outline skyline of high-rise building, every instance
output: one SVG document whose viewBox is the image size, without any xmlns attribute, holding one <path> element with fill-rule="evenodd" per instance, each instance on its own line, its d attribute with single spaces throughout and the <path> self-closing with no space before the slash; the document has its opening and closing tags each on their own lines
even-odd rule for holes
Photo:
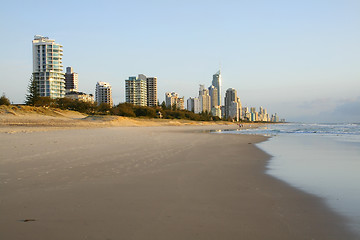
<svg viewBox="0 0 360 240">
<path fill-rule="evenodd" d="M 96 86 L 95 95 L 95 100 L 99 106 L 101 103 L 105 103 L 110 105 L 111 108 L 113 106 L 112 93 L 112 89 L 110 84 L 106 82 L 97 82 Z"/>
<path fill-rule="evenodd" d="M 32 42 L 33 60 L 33 79 L 37 85 L 38 89 L 38 93 L 43 97 L 62 98 L 65 96 L 65 77 L 63 72 L 62 58 L 63 54 L 62 45 L 55 43 L 55 40 L 50 39 L 46 37 L 39 35 L 35 35 Z"/>
<path fill-rule="evenodd" d="M 62 98 L 68 93 L 70 98 L 91 101 L 93 96 L 78 92 L 78 74 L 74 72 L 72 67 L 66 67 L 66 73 L 63 73 L 62 57 L 63 55 L 62 45 L 55 42 L 55 40 L 39 35 L 35 35 L 32 42 L 33 60 L 33 79 L 36 84 L 40 97 Z M 240 100 L 237 96 L 235 101 L 231 95 L 237 91 L 234 89 L 228 90 L 224 100 L 225 104 L 222 106 L 221 92 L 222 84 L 221 72 L 220 70 L 213 74 L 212 85 L 207 88 L 200 84 L 199 98 L 189 98 L 187 102 L 189 106 L 188 109 L 197 112 L 207 111 L 214 116 L 235 118 L 236 120 L 245 119 L 253 121 L 267 121 L 275 119 L 277 117 L 270 118 L 268 113 L 260 106 L 260 112 L 256 112 L 254 108 L 249 111 L 243 111 Z M 153 107 L 158 105 L 157 90 L 157 77 L 147 77 L 140 73 L 137 77 L 130 77 L 126 82 L 126 92 L 125 94 L 126 102 L 136 105 Z M 108 83 L 102 82 L 98 82 L 96 86 L 95 95 L 96 100 L 99 104 L 104 102 L 113 106 L 111 85 Z M 184 97 L 180 98 L 175 92 L 165 94 L 166 105 L 171 108 L 175 104 L 176 108 L 180 109 L 184 109 Z M 237 103 L 237 111 L 234 110 Z"/>
<path fill-rule="evenodd" d="M 73 91 L 77 92 L 78 90 L 78 73 L 73 72 L 73 68 L 72 67 L 68 67 L 66 68 L 65 79 L 65 91 L 68 92 L 73 92 Z"/>
<path fill-rule="evenodd" d="M 268 114 L 266 109 L 265 109 L 261 106 L 260 105 L 259 112 L 259 121 L 270 121 L 270 119 L 269 114 Z"/>
<path fill-rule="evenodd" d="M 216 116 L 220 118 L 228 118 L 237 121 L 243 120 L 256 121 L 270 121 L 269 114 L 267 114 L 266 109 L 260 108 L 260 112 L 256 112 L 255 108 L 252 107 L 250 111 L 247 107 L 243 108 L 240 99 L 237 95 L 237 91 L 233 88 L 227 89 L 224 100 L 224 106 L 218 105 L 219 96 L 218 89 L 213 85 L 211 85 L 206 89 L 204 85 L 200 84 L 199 93 L 199 98 L 188 98 L 187 103 L 188 104 L 187 109 L 190 111 L 196 111 L 193 106 L 196 106 L 196 101 L 199 101 L 199 112 L 207 111 L 213 115 L 211 116 Z M 221 88 L 221 75 L 219 70 L 217 73 L 213 75 L 213 83 L 217 83 Z M 209 101 L 210 107 L 207 106 Z M 211 99 L 208 101 L 208 97 Z"/>
</svg>

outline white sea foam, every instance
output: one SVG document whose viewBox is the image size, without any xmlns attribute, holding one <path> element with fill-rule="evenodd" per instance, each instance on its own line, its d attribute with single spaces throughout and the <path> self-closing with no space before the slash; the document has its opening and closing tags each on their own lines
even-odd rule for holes
<svg viewBox="0 0 360 240">
<path fill-rule="evenodd" d="M 360 135 L 360 123 L 335 124 L 321 124 L 315 123 L 311 124 L 299 123 L 287 123 L 285 124 L 270 124 L 262 126 L 258 128 L 243 129 L 239 129 L 236 131 L 230 131 L 227 133 L 235 133 L 233 132 L 244 134 L 257 134 L 271 136 L 275 136 L 280 134 L 283 135 L 293 134 L 300 135 L 298 134 L 313 135 L 335 135 L 333 136 L 342 135 Z"/>
</svg>

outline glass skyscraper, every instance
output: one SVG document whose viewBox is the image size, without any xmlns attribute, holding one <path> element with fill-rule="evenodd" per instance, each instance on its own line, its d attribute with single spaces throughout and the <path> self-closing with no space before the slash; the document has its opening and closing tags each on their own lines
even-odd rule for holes
<svg viewBox="0 0 360 240">
<path fill-rule="evenodd" d="M 220 107 L 222 102 L 221 99 L 221 84 L 222 86 L 221 80 L 222 82 L 221 77 L 221 75 L 220 70 L 214 74 L 213 76 L 212 85 L 216 88 L 217 88 L 218 97 L 217 95 L 218 100 L 217 102 Z"/>
</svg>

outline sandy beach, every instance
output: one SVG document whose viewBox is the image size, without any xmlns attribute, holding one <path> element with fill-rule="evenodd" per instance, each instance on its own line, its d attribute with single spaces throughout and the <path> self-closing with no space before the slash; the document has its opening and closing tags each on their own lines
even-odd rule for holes
<svg viewBox="0 0 360 240">
<path fill-rule="evenodd" d="M 236 125 L 121 127 L 64 128 L 60 131 L 49 131 L 40 126 L 41 131 L 17 131 L 27 126 L 10 126 L 5 124 L 4 128 L 13 130 L 0 131 L 0 239 L 141 239 L 275 239 L 311 239 L 322 240 L 357 239 L 344 228 L 345 220 L 333 213 L 323 204 L 322 200 L 293 188 L 282 182 L 264 174 L 266 163 L 270 156 L 257 148 L 255 144 L 267 140 L 263 136 L 220 134 L 207 133 L 207 130 L 236 128 Z"/>
</svg>

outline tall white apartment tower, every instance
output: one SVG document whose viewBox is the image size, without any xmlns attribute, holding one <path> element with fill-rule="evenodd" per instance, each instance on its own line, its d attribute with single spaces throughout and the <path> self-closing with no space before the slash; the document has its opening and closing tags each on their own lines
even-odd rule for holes
<svg viewBox="0 0 360 240">
<path fill-rule="evenodd" d="M 126 102 L 129 103 L 140 106 L 147 106 L 147 79 L 145 75 L 139 73 L 138 77 L 133 76 L 128 79 L 125 80 L 125 92 Z"/>
<path fill-rule="evenodd" d="M 217 103 L 220 107 L 221 105 L 221 97 L 222 87 L 221 89 L 222 82 L 220 70 L 214 74 L 213 77 L 212 84 L 216 89 L 217 87 L 217 92 L 218 94 L 217 99 L 218 97 Z"/>
<path fill-rule="evenodd" d="M 152 107 L 157 106 L 158 102 L 157 95 L 157 77 L 147 77 L 143 74 L 139 74 L 138 77 L 133 76 L 125 80 L 125 92 L 126 102 L 129 103 L 140 106 L 148 106 Z"/>
<path fill-rule="evenodd" d="M 62 45 L 55 43 L 55 40 L 54 40 L 38 35 L 37 34 L 32 42 L 33 56 L 33 78 L 38 87 L 38 91 L 41 97 L 62 98 L 65 96 L 65 79 L 62 67 L 62 58 L 63 54 Z"/>
<path fill-rule="evenodd" d="M 105 103 L 110 105 L 111 108 L 113 106 L 112 93 L 112 89 L 110 84 L 105 82 L 97 82 L 96 86 L 95 95 L 95 100 L 99 106 L 101 103 Z"/>
<path fill-rule="evenodd" d="M 209 90 L 204 87 L 204 85 L 200 85 L 199 92 L 199 98 L 201 110 L 203 112 L 207 111 L 209 114 L 211 111 L 211 98 L 209 94 Z"/>
</svg>

